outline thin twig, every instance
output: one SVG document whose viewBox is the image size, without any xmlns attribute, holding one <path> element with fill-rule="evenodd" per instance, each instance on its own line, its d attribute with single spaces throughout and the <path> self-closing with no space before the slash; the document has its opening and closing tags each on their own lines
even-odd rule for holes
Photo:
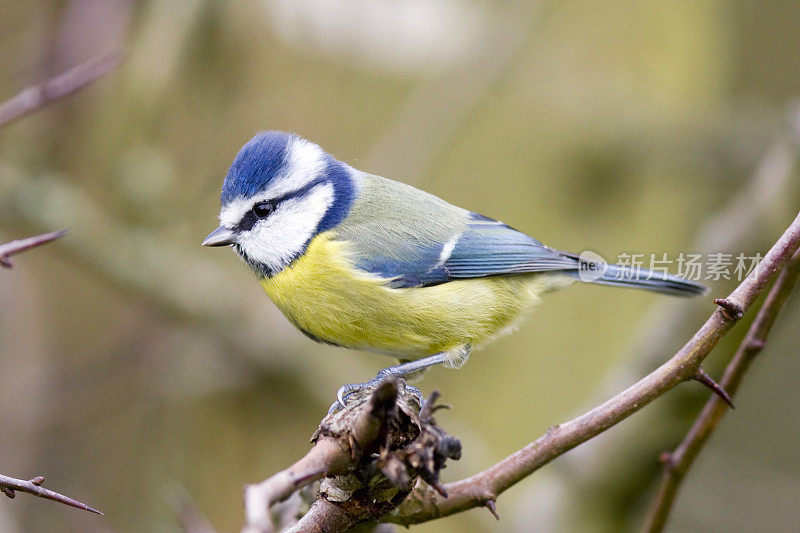
<svg viewBox="0 0 800 533">
<path fill-rule="evenodd" d="M 722 337 L 735 323 L 719 307 L 679 352 L 653 372 L 626 390 L 574 420 L 551 428 L 545 435 L 486 470 L 463 480 L 445 486 L 449 496 L 444 498 L 426 486 L 418 487 L 395 511 L 384 517 L 384 521 L 405 524 L 419 523 L 456 513 L 494 501 L 501 493 L 549 462 L 623 420 L 680 383 L 692 378 L 704 359 Z M 725 300 L 745 312 L 762 291 L 800 246 L 800 213 L 760 263 Z"/>
<path fill-rule="evenodd" d="M 39 246 L 57 239 L 68 233 L 66 229 L 58 231 L 42 234 L 22 239 L 11 241 L 0 245 L 0 266 L 7 268 L 12 268 L 13 264 L 10 259 L 10 256 Z"/>
<path fill-rule="evenodd" d="M 663 530 L 683 479 L 699 453 L 727 411 L 726 405 L 716 397 L 711 397 L 706 404 L 690 430 L 674 452 L 664 454 L 664 467 L 659 490 L 654 500 L 643 529 L 649 532 L 659 532 Z M 782 309 L 787 298 L 797 284 L 800 273 L 800 252 L 795 252 L 769 292 L 760 310 L 733 358 L 727 367 L 720 384 L 731 396 L 736 392 L 744 375 L 754 359 L 762 350 L 775 319 Z"/>
<path fill-rule="evenodd" d="M 50 103 L 86 86 L 112 70 L 119 64 L 122 55 L 118 50 L 103 55 L 97 56 L 43 83 L 26 88 L 0 105 L 0 127 L 45 106 Z"/>
<path fill-rule="evenodd" d="M 43 498 L 59 502 L 69 506 L 88 511 L 96 514 L 103 515 L 103 513 L 81 502 L 40 486 L 46 481 L 44 477 L 38 476 L 29 480 L 23 480 L 10 477 L 0 474 L 0 491 L 10 498 L 14 498 L 17 491 L 24 492 Z"/>
</svg>

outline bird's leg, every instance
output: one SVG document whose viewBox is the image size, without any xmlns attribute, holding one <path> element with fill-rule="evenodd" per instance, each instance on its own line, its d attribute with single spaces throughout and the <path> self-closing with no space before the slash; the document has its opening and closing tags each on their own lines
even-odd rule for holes
<svg viewBox="0 0 800 533">
<path fill-rule="evenodd" d="M 364 383 L 349 384 L 341 387 L 337 393 L 337 399 L 328 410 L 330 414 L 345 406 L 346 402 L 348 396 L 354 393 L 368 388 L 372 388 L 376 387 L 391 377 L 404 377 L 448 361 L 448 352 L 442 352 L 413 361 L 400 364 L 380 370 L 375 377 Z M 415 387 L 405 385 L 419 399 L 421 407 L 423 403 L 423 397 L 421 392 Z"/>
</svg>

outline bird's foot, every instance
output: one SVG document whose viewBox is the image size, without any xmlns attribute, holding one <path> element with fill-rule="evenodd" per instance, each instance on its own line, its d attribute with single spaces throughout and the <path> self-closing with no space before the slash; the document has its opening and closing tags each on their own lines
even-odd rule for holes
<svg viewBox="0 0 800 533">
<path fill-rule="evenodd" d="M 331 414 L 345 407 L 350 400 L 363 391 L 375 389 L 387 380 L 395 376 L 392 373 L 384 371 L 390 369 L 384 369 L 378 373 L 375 377 L 364 383 L 347 384 L 339 388 L 337 392 L 337 400 L 333 403 L 329 409 L 328 414 Z M 416 387 L 406 384 L 404 380 L 400 380 L 401 385 L 405 388 L 406 393 L 412 394 L 417 400 L 421 408 L 424 403 L 424 398 L 420 390 Z"/>
<path fill-rule="evenodd" d="M 351 384 L 342 386 L 337 393 L 337 401 L 333 403 L 329 410 L 329 415 L 345 407 L 347 402 L 348 398 L 357 393 L 367 389 L 374 389 L 388 379 L 393 378 L 401 378 L 418 373 L 432 366 L 448 361 L 448 352 L 441 352 L 417 360 L 405 362 L 379 371 L 375 377 L 365 383 Z M 407 391 L 414 395 L 419 402 L 421 409 L 424 403 L 424 400 L 421 392 L 418 388 L 407 385 L 403 379 L 401 382 Z"/>
</svg>

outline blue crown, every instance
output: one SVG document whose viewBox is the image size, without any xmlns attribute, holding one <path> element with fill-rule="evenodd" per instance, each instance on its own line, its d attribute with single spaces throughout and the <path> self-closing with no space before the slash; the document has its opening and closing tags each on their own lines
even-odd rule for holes
<svg viewBox="0 0 800 533">
<path fill-rule="evenodd" d="M 266 189 L 275 178 L 285 171 L 289 163 L 291 145 L 301 137 L 294 134 L 276 130 L 259 132 L 241 148 L 230 168 L 223 183 L 221 194 L 222 207 L 237 198 L 249 198 Z M 307 189 L 324 181 L 334 184 L 335 201 L 317 228 L 318 232 L 325 231 L 339 224 L 348 213 L 355 197 L 355 190 L 351 175 L 352 168 L 324 152 L 325 167 L 321 174 L 303 189 Z"/>
<path fill-rule="evenodd" d="M 269 184 L 286 166 L 289 146 L 298 136 L 286 132 L 273 130 L 259 132 L 242 147 L 229 169 L 223 184 L 220 202 L 224 205 L 239 197 L 249 198 L 266 188 Z"/>
</svg>

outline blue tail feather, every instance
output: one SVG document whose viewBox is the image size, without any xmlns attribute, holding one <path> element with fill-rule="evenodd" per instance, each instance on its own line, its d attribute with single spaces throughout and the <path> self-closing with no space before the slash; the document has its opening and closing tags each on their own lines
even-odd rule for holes
<svg viewBox="0 0 800 533">
<path fill-rule="evenodd" d="M 598 284 L 643 289 L 678 296 L 693 296 L 705 294 L 708 289 L 705 285 L 673 275 L 661 272 L 647 270 L 635 267 L 608 264 L 602 275 L 595 279 L 589 279 L 585 276 L 581 276 L 578 271 L 568 273 L 578 279 Z"/>
</svg>

